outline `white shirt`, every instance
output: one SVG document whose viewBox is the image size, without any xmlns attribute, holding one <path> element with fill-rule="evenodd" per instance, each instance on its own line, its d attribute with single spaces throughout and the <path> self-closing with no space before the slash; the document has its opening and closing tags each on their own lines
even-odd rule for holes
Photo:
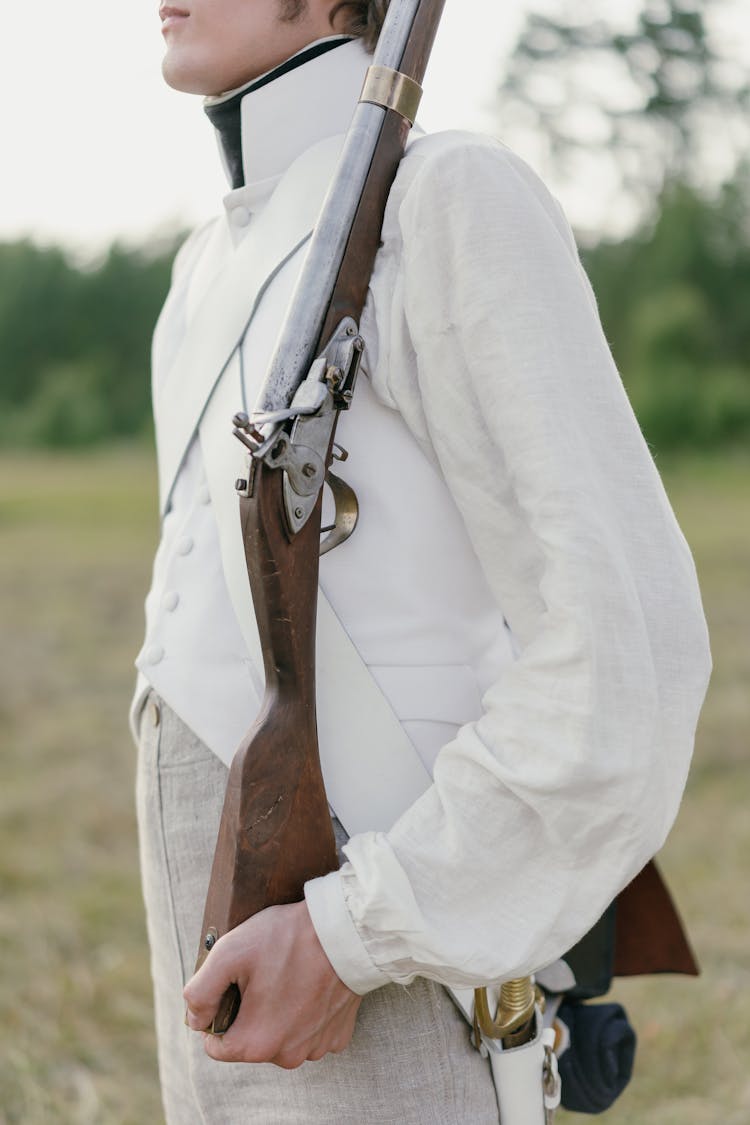
<svg viewBox="0 0 750 1125">
<path fill-rule="evenodd" d="M 327 954 L 342 979 L 358 992 L 423 975 L 457 987 L 517 976 L 549 963 L 574 944 L 663 842 L 679 806 L 711 660 L 694 568 L 611 358 L 568 225 L 558 206 L 531 170 L 506 148 L 486 139 L 450 134 L 417 141 L 404 160 L 391 196 L 362 329 L 368 345 L 368 370 L 378 409 L 399 412 L 456 515 L 455 539 L 464 540 L 496 618 L 494 678 L 482 682 L 481 714 L 451 731 L 434 764 L 434 786 L 386 833 L 364 833 L 351 839 L 344 868 L 305 887 L 310 913 Z M 323 567 L 321 582 L 366 660 L 368 636 L 358 634 L 355 606 L 346 617 L 347 591 L 328 581 Z M 189 691 L 164 696 L 184 718 Z M 345 47 L 322 59 L 333 81 Z M 343 549 L 330 556 L 339 576 L 346 573 Z M 165 573 L 179 556 L 167 545 Z M 422 747 L 423 758 L 431 764 L 437 755 Z"/>
<path fill-rule="evenodd" d="M 390 198 L 364 331 L 375 316 L 381 353 L 372 375 L 375 392 L 394 405 L 440 468 L 487 578 L 519 645 L 519 657 L 483 695 L 483 718 L 462 727 L 437 758 L 433 788 L 389 833 L 353 838 L 343 870 L 307 888 L 314 921 L 336 970 L 360 992 L 388 979 L 405 983 L 418 973 L 457 987 L 526 974 L 559 956 L 660 847 L 678 809 L 710 666 L 707 635 L 692 561 L 628 402 L 600 326 L 595 301 L 561 210 L 531 170 L 503 145 L 457 135 L 420 162 L 416 144 Z"/>
</svg>

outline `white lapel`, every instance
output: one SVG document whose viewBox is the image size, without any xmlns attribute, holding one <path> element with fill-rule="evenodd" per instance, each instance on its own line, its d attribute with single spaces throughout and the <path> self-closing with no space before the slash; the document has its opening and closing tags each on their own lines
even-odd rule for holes
<svg viewBox="0 0 750 1125">
<path fill-rule="evenodd" d="M 162 385 L 155 408 L 159 441 L 159 484 L 161 513 L 166 511 L 174 481 L 191 440 L 213 392 L 254 315 L 267 287 L 282 267 L 309 240 L 343 144 L 343 134 L 324 139 L 306 151 L 288 168 L 263 211 L 254 219 L 249 232 L 210 287 L 193 316 L 173 364 Z"/>
</svg>

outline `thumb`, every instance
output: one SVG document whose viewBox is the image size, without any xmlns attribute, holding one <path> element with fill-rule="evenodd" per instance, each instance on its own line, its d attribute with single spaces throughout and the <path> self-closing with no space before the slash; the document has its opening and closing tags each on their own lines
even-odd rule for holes
<svg viewBox="0 0 750 1125">
<path fill-rule="evenodd" d="M 199 970 L 186 985 L 182 992 L 187 1004 L 186 1022 L 192 1030 L 205 1030 L 210 1026 L 215 1016 L 221 1000 L 227 990 L 237 979 L 235 960 L 230 954 L 229 950 L 219 940 Z"/>
</svg>

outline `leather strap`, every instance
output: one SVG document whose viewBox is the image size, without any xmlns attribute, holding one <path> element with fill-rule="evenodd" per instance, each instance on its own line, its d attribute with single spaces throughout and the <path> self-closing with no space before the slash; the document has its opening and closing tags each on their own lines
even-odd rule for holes
<svg viewBox="0 0 750 1125">
<path fill-rule="evenodd" d="M 159 438 L 159 484 L 161 513 L 166 511 L 176 475 L 206 407 L 272 280 L 310 237 L 344 139 L 339 134 L 311 147 L 290 166 L 254 225 L 218 277 L 214 280 L 196 311 L 181 342 L 180 348 L 155 401 Z M 169 414 L 160 417 L 163 403 Z"/>
</svg>

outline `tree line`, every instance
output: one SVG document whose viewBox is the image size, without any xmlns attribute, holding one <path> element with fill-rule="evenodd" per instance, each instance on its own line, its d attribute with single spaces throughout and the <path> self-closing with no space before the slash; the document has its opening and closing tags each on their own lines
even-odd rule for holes
<svg viewBox="0 0 750 1125">
<path fill-rule="evenodd" d="M 635 200 L 640 218 L 628 236 L 587 246 L 581 254 L 597 295 L 604 328 L 646 438 L 657 449 L 747 443 L 750 433 L 750 161 L 740 142 L 732 170 L 718 183 L 710 153 L 718 135 L 746 136 L 750 98 L 746 69 L 727 55 L 726 42 L 714 33 L 725 0 L 641 0 L 628 21 L 617 23 L 610 4 L 565 0 L 556 18 L 549 7 L 527 13 L 498 90 L 503 138 L 512 142 L 514 128 L 545 141 L 540 170 L 554 182 L 571 175 L 583 180 L 581 158 L 606 161 L 617 170 L 620 200 Z M 28 241 L 0 245 L 0 445 L 80 446 L 115 439 L 131 439 L 150 433 L 149 352 L 151 332 L 167 289 L 178 240 L 134 250 L 115 244 L 96 266 L 77 267 L 60 248 L 42 248 Z"/>
<path fill-rule="evenodd" d="M 38 446 L 73 447 L 146 434 L 150 431 L 149 372 L 150 335 L 168 286 L 176 244 L 145 250 L 113 245 L 98 264 L 84 267 L 75 264 L 60 247 L 41 247 L 28 240 L 0 244 L 0 442 L 5 446 Z"/>
<path fill-rule="evenodd" d="M 713 447 L 750 439 L 750 170 L 745 165 L 714 199 L 683 183 L 669 183 L 655 211 L 630 237 L 614 242 L 602 241 L 581 253 L 595 290 L 604 328 L 646 438 L 658 449 L 692 446 Z M 150 435 L 149 370 L 150 336 L 167 289 L 176 243 L 155 251 L 113 245 L 98 266 L 85 268 L 74 264 L 60 248 L 45 248 L 25 241 L 0 244 L 0 443 L 5 446 L 78 446 Z"/>
</svg>

